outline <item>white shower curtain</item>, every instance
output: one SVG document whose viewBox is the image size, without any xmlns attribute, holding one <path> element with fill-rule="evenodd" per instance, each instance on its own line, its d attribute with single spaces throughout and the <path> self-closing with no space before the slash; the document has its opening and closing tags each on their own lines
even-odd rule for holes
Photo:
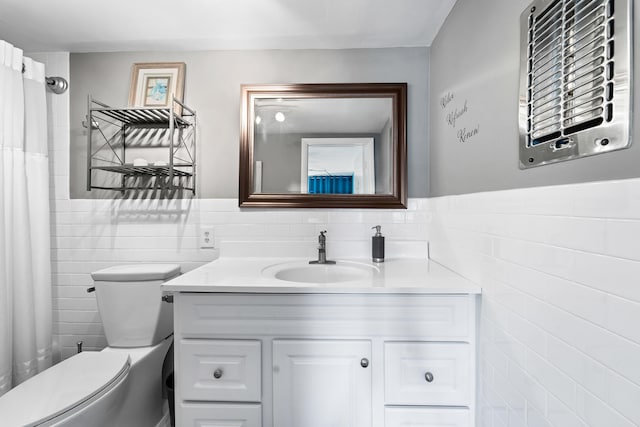
<svg viewBox="0 0 640 427">
<path fill-rule="evenodd" d="M 0 395 L 37 373 L 51 366 L 52 346 L 51 273 L 50 260 L 49 196 L 46 102 L 44 65 L 23 56 L 23 51 L 0 39 L 0 325 Z"/>
</svg>

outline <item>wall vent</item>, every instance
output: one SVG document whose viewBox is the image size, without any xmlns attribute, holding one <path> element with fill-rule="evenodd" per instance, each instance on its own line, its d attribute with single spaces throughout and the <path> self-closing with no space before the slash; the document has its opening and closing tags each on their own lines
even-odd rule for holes
<svg viewBox="0 0 640 427">
<path fill-rule="evenodd" d="M 630 147 L 631 102 L 632 98 L 631 81 L 632 68 L 631 45 L 632 0 L 539 0 L 533 2 L 521 15 L 521 67 L 519 111 L 520 129 L 520 168 L 526 168 Z"/>
</svg>

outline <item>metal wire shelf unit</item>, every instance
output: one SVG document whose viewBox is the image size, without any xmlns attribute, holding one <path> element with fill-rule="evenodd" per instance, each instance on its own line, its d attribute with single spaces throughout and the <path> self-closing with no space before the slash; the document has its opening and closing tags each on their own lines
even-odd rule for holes
<svg viewBox="0 0 640 427">
<path fill-rule="evenodd" d="M 196 187 L 196 112 L 174 98 L 169 108 L 114 108 L 95 99 L 88 95 L 87 121 L 83 125 L 87 130 L 87 190 L 98 189 L 119 191 L 123 193 L 130 190 L 181 190 L 190 191 L 195 195 Z M 140 153 L 140 150 L 152 152 L 163 159 L 152 163 L 130 161 L 131 153 Z"/>
</svg>

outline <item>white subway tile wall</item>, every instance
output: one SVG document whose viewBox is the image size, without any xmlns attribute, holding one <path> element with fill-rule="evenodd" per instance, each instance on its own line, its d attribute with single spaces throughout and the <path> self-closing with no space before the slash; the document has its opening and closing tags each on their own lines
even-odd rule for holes
<svg viewBox="0 0 640 427">
<path fill-rule="evenodd" d="M 85 292 L 92 284 L 90 273 L 99 269 L 119 264 L 134 263 L 179 263 L 185 272 L 214 259 L 219 250 L 199 249 L 201 227 L 213 227 L 216 248 L 224 247 L 225 256 L 317 256 L 317 236 L 320 230 L 328 230 L 327 249 L 329 257 L 371 257 L 371 226 L 382 225 L 387 239 L 387 257 L 427 256 L 426 230 L 427 220 L 425 213 L 426 199 L 409 199 L 408 210 L 239 210 L 236 199 L 170 200 L 69 200 L 69 98 L 68 92 L 62 95 L 48 94 L 49 112 L 51 175 L 52 266 L 55 348 L 58 360 L 75 354 L 77 341 L 83 341 L 85 350 L 102 349 L 106 344 L 94 294 Z M 36 59 L 46 64 L 47 75 L 58 75 L 69 78 L 69 57 L 67 53 L 31 54 Z"/>
<path fill-rule="evenodd" d="M 52 246 L 54 293 L 54 321 L 61 357 L 66 358 L 76 351 L 75 342 L 82 340 L 86 349 L 100 349 L 106 345 L 94 296 L 85 292 L 92 283 L 90 273 L 99 269 L 118 264 L 168 262 L 181 264 L 183 273 L 214 259 L 219 250 L 199 249 L 199 237 L 201 226 L 213 227 L 216 248 L 222 248 L 225 256 L 305 256 L 311 259 L 317 257 L 317 237 L 320 230 L 328 230 L 327 249 L 328 255 L 335 258 L 354 257 L 367 258 L 371 256 L 371 225 L 381 224 L 384 232 L 388 230 L 387 257 L 426 256 L 426 221 L 406 221 L 406 212 L 400 212 L 405 222 L 400 223 L 397 211 L 378 212 L 375 224 L 368 222 L 366 212 L 349 210 L 344 212 L 336 210 L 318 212 L 313 210 L 297 211 L 268 210 L 247 212 L 238 208 L 236 200 L 67 200 L 54 204 Z M 326 216 L 323 222 L 316 221 L 319 215 Z M 424 219 L 416 214 L 413 219 Z"/>
<path fill-rule="evenodd" d="M 479 425 L 483 427 L 551 426 L 558 427 L 588 426 L 623 427 L 640 425 L 640 240 L 640 179 L 441 197 L 428 200 L 426 212 L 429 218 L 428 233 L 431 257 L 482 286 L 483 290 L 480 320 L 479 382 L 480 386 Z"/>
</svg>

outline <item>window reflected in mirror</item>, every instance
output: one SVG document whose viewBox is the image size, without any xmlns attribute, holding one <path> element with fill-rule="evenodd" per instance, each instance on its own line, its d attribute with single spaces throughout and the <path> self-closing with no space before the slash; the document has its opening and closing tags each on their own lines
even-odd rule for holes
<svg viewBox="0 0 640 427">
<path fill-rule="evenodd" d="M 375 194 L 374 142 L 374 138 L 301 138 L 302 158 L 301 193 L 306 194 Z"/>
</svg>

